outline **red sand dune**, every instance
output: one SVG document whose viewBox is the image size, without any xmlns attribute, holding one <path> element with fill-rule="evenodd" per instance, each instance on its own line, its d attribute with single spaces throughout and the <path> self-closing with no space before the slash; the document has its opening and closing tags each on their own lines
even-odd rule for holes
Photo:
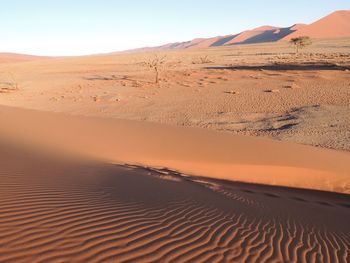
<svg viewBox="0 0 350 263">
<path fill-rule="evenodd" d="M 210 47 L 215 43 L 221 40 L 222 39 L 229 37 L 227 36 L 218 36 L 216 37 L 205 39 L 194 45 L 191 45 L 190 48 L 206 48 Z"/>
<path fill-rule="evenodd" d="M 308 36 L 312 38 L 331 38 L 350 37 L 350 10 L 345 10 L 343 11 L 338 11 L 331 14 L 311 24 L 298 29 L 297 31 L 285 37 L 284 40 L 288 40 L 294 37 L 303 36 Z"/>
<path fill-rule="evenodd" d="M 315 169 L 332 172 L 335 177 L 339 173 L 349 171 L 350 155 L 306 147 L 233 136 L 195 129 L 188 129 L 138 122 L 67 116 L 61 114 L 45 113 L 0 107 L 0 233 L 0 262 L 330 262 L 348 262 L 350 249 L 349 196 L 337 194 L 239 183 L 185 175 L 165 169 L 155 169 L 142 166 L 120 165 L 112 164 L 118 160 L 153 164 L 152 160 L 161 165 L 172 164 L 181 168 L 181 158 L 185 158 L 191 165 L 204 164 L 203 174 L 212 173 L 205 168 L 219 169 L 227 164 L 243 164 L 247 168 L 256 166 L 263 171 L 272 171 L 269 166 L 273 166 L 279 172 L 271 175 L 280 183 L 279 178 L 284 178 L 292 182 L 294 176 L 301 182 L 333 184 L 335 178 L 329 177 L 327 182 L 322 182 L 322 178 L 314 178 Z M 75 158 L 69 154 L 73 152 L 92 156 L 96 160 Z M 226 178 L 235 179 L 236 167 L 225 171 Z M 243 175 L 250 180 L 256 171 L 243 169 Z M 303 169 L 307 169 L 310 173 L 302 174 Z"/>
<path fill-rule="evenodd" d="M 1 125 L 0 134 L 16 141 L 23 141 L 37 145 L 43 145 L 50 148 L 73 152 L 115 163 L 139 164 L 156 167 L 165 167 L 181 171 L 188 174 L 207 176 L 207 177 L 245 182 L 323 190 L 345 193 L 350 193 L 350 154 L 346 153 L 304 146 L 240 136 L 199 129 L 175 127 L 157 124 L 124 120 L 72 117 L 61 114 L 46 113 L 1 107 L 0 116 Z"/>
<path fill-rule="evenodd" d="M 200 48 L 205 48 L 238 44 L 248 44 L 259 43 L 274 42 L 282 40 L 289 40 L 294 37 L 306 35 L 312 38 L 333 38 L 350 37 L 350 11 L 347 10 L 335 12 L 310 25 L 300 24 L 296 24 L 290 27 L 285 28 L 269 26 L 263 26 L 250 30 L 244 31 L 238 34 L 234 34 L 225 36 L 221 36 L 210 38 L 197 38 L 191 41 L 172 43 L 156 47 L 141 48 L 135 50 L 131 50 L 128 52 L 143 51 L 151 51 L 175 49 Z"/>
<path fill-rule="evenodd" d="M 307 26 L 306 24 L 297 24 L 293 25 L 290 29 L 295 31 L 298 30 L 299 30 Z"/>
<path fill-rule="evenodd" d="M 227 45 L 239 43 L 242 43 L 247 40 L 251 38 L 261 34 L 267 31 L 275 30 L 279 29 L 277 27 L 267 26 L 263 26 L 254 29 L 245 31 L 239 34 L 234 38 L 230 41 L 224 44 Z"/>
<path fill-rule="evenodd" d="M 193 46 L 195 46 L 206 40 L 205 38 L 197 38 L 187 42 L 174 43 L 163 46 L 162 49 L 168 49 L 169 46 L 172 49 L 182 49 L 189 48 Z"/>
</svg>

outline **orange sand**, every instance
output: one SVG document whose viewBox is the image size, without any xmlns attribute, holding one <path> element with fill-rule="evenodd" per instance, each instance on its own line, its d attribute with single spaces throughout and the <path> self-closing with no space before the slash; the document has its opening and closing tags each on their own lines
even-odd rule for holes
<svg viewBox="0 0 350 263">
<path fill-rule="evenodd" d="M 61 114 L 46 113 L 1 107 L 0 121 L 2 124 L 0 128 L 1 134 L 14 140 L 80 154 L 106 161 L 118 163 L 141 164 L 147 166 L 165 167 L 194 175 L 245 182 L 332 191 L 343 193 L 350 193 L 350 154 L 346 152 L 341 152 L 291 144 L 214 132 L 200 129 L 175 127 L 162 125 L 123 120 L 75 117 Z"/>
</svg>

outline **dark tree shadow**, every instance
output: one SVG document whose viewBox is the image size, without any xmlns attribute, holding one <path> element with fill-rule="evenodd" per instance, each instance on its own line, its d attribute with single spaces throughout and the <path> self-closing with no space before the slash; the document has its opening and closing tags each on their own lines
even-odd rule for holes
<svg viewBox="0 0 350 263">
<path fill-rule="evenodd" d="M 100 75 L 92 75 L 94 76 L 84 77 L 83 78 L 84 80 L 95 81 L 126 81 L 143 83 L 148 84 L 153 84 L 153 82 L 144 80 L 137 79 L 131 78 L 128 76 L 122 76 L 112 75 L 108 76 Z"/>
<path fill-rule="evenodd" d="M 291 64 L 281 64 L 259 65 L 248 65 L 226 66 L 217 66 L 205 67 L 205 69 L 214 70 L 248 70 L 255 71 L 260 70 L 281 71 L 292 70 L 299 71 L 308 70 L 306 71 L 313 70 L 349 70 L 350 68 L 349 66 L 341 66 L 334 64 L 330 63 L 300 64 L 295 64 L 289 63 Z"/>
</svg>

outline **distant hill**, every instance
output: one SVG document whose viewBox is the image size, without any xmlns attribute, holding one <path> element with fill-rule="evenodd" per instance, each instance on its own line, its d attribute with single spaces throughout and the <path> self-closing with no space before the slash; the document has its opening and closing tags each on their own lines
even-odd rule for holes
<svg viewBox="0 0 350 263">
<path fill-rule="evenodd" d="M 45 57 L 36 56 L 20 54 L 12 53 L 0 53 L 0 64 L 3 63 L 8 63 L 19 62 L 28 61 L 37 60 L 45 58 Z"/>
<path fill-rule="evenodd" d="M 250 44 L 271 42 L 284 41 L 290 40 L 291 38 L 299 36 L 309 36 L 312 38 L 333 38 L 350 37 L 350 10 L 344 10 L 342 11 L 337 11 L 309 25 L 301 24 L 296 24 L 286 28 L 270 26 L 263 26 L 251 30 L 247 30 L 237 34 L 222 36 L 218 36 L 210 38 L 198 38 L 185 42 L 177 42 L 155 47 L 150 47 L 130 50 L 127 52 L 150 51 L 156 51 L 178 49 L 185 49 L 204 48 L 235 45 L 240 44 Z"/>
</svg>

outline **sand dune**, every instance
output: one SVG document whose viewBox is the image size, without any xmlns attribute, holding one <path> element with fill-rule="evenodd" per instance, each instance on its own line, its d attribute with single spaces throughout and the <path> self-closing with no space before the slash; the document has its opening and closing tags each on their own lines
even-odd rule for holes
<svg viewBox="0 0 350 263">
<path fill-rule="evenodd" d="M 218 46 L 218 42 L 219 43 L 223 41 L 225 42 L 225 40 L 233 36 L 230 35 L 228 36 L 219 36 L 207 39 L 204 40 L 194 45 L 190 46 L 190 48 L 206 48 L 214 46 Z"/>
<path fill-rule="evenodd" d="M 289 40 L 294 37 L 301 36 L 309 36 L 312 38 L 339 38 L 350 37 L 350 10 L 343 10 L 341 11 L 337 11 L 309 25 L 301 24 L 296 24 L 290 27 L 262 26 L 251 30 L 247 30 L 240 33 L 223 36 L 219 36 L 210 38 L 197 38 L 191 41 L 172 43 L 156 47 L 141 48 L 129 51 L 150 51 L 178 49 L 185 49 L 189 48 L 193 49 L 198 48 L 205 48 L 223 46 L 227 46 L 237 44 L 252 44 L 274 42 L 282 40 Z"/>
<path fill-rule="evenodd" d="M 274 31 L 279 29 L 280 28 L 269 26 L 263 26 L 254 29 L 245 31 L 241 33 L 236 36 L 231 40 L 225 43 L 225 45 L 229 45 L 233 44 L 244 43 L 250 39 L 269 31 L 276 32 Z"/>
<path fill-rule="evenodd" d="M 40 150 L 12 144 L 0 139 L 0 262 L 170 262 L 348 262 L 350 246 L 349 206 L 350 202 L 349 196 L 301 190 L 233 183 L 203 178 L 186 176 L 167 170 L 159 170 L 136 166 L 119 166 L 56 156 Z"/>
<path fill-rule="evenodd" d="M 20 142 L 66 152 L 70 152 L 114 163 L 129 163 L 157 167 L 166 167 L 189 174 L 245 182 L 294 187 L 332 191 L 344 193 L 350 193 L 350 154 L 346 152 L 341 152 L 319 149 L 311 147 L 258 139 L 192 128 L 185 128 L 133 121 L 112 119 L 89 118 L 1 107 L 0 113 L 0 134 L 9 140 Z"/>
<path fill-rule="evenodd" d="M 309 25 L 299 28 L 294 32 L 283 39 L 288 40 L 294 37 L 303 36 L 308 36 L 312 38 L 333 38 L 350 37 L 350 10 L 345 10 L 343 11 L 338 11 L 331 14 Z"/>
<path fill-rule="evenodd" d="M 305 24 L 297 24 L 293 25 L 290 29 L 294 31 L 301 29 L 306 26 L 308 25 Z"/>
</svg>

